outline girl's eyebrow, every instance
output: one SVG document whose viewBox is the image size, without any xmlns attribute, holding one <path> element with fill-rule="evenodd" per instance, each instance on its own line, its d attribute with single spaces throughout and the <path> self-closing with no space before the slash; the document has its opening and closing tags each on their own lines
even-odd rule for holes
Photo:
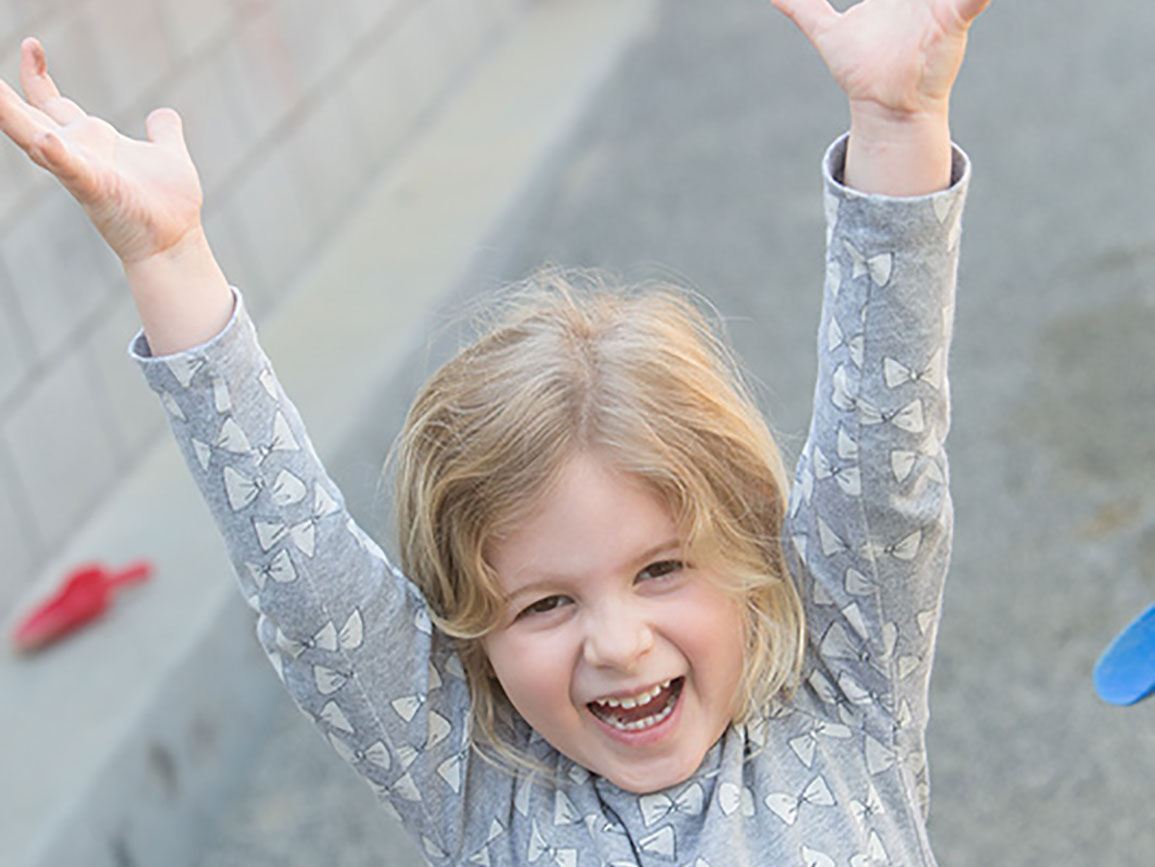
<svg viewBox="0 0 1155 867">
<path fill-rule="evenodd" d="M 572 580 L 569 576 L 547 573 L 544 577 L 520 587 L 511 592 L 504 595 L 503 601 L 508 602 L 520 596 L 536 591 L 541 591 L 547 589 L 556 589 L 559 585 L 563 585 Z M 658 555 L 683 548 L 683 541 L 677 537 L 673 537 L 647 549 L 631 559 L 627 565 L 631 569 L 639 568 L 649 562 Z"/>
</svg>

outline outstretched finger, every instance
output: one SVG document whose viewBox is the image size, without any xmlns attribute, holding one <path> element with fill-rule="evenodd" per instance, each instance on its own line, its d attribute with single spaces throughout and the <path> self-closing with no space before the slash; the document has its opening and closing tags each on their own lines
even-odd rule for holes
<svg viewBox="0 0 1155 867">
<path fill-rule="evenodd" d="M 39 133 L 34 137 L 33 145 L 29 152 L 32 159 L 39 165 L 54 175 L 67 190 L 83 203 L 90 199 L 94 191 L 93 178 L 88 164 L 74 153 L 55 133 L 46 130 Z"/>
<path fill-rule="evenodd" d="M 985 9 L 990 4 L 991 0 L 960 0 L 957 11 L 961 19 L 968 24 L 978 17 Z"/>
<path fill-rule="evenodd" d="M 24 101 L 6 81 L 0 78 L 0 129 L 20 147 L 30 153 L 33 146 L 33 140 L 37 133 L 47 129 L 50 122 L 43 114 L 27 105 Z"/>
<path fill-rule="evenodd" d="M 28 37 L 21 43 L 20 74 L 21 86 L 30 104 L 42 111 L 58 123 L 65 124 L 84 116 L 83 110 L 71 100 L 62 97 L 47 71 L 45 53 L 39 41 L 33 37 Z"/>
<path fill-rule="evenodd" d="M 831 21 L 837 19 L 840 13 L 830 5 L 829 0 L 771 0 L 772 4 L 791 19 L 796 24 L 806 37 L 813 42 L 818 31 Z"/>
</svg>

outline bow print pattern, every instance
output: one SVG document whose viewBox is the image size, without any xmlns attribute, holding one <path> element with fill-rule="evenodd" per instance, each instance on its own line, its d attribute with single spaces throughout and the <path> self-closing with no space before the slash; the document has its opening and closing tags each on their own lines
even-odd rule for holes
<svg viewBox="0 0 1155 867">
<path fill-rule="evenodd" d="M 523 742 L 557 774 L 552 780 L 505 777 L 477 760 L 470 746 L 467 683 L 453 644 L 435 628 L 420 595 L 348 514 L 254 338 L 242 310 L 223 339 L 193 353 L 147 365 L 146 373 L 234 551 L 247 601 L 260 611 L 259 636 L 274 668 L 336 752 L 367 780 L 384 806 L 410 828 L 433 863 L 591 867 L 709 867 L 740 859 L 817 867 L 921 862 L 920 841 L 880 815 L 925 804 L 928 788 L 924 746 L 926 665 L 937 622 L 947 525 L 942 518 L 948 477 L 944 452 L 947 340 L 954 307 L 949 294 L 962 205 L 957 190 L 918 202 L 873 202 L 830 185 L 823 199 L 830 221 L 814 421 L 796 473 L 783 532 L 807 611 L 810 635 L 803 686 L 792 701 L 724 734 L 717 751 L 719 765 L 668 790 L 642 795 L 617 791 L 526 729 Z M 734 851 L 735 841 L 752 841 L 758 852 Z"/>
<path fill-rule="evenodd" d="M 704 804 L 704 793 L 700 783 L 693 783 L 674 798 L 661 793 L 639 796 L 638 803 L 644 825 L 648 827 L 674 814 L 698 815 L 702 811 Z"/>
<path fill-rule="evenodd" d="M 885 287 L 890 281 L 893 264 L 893 255 L 889 252 L 881 252 L 867 257 L 856 248 L 849 240 L 844 240 L 844 246 L 850 257 L 852 267 L 851 278 L 856 279 L 868 273 L 873 283 L 880 287 Z"/>
<path fill-rule="evenodd" d="M 527 855 L 528 863 L 533 864 L 544 858 L 561 867 L 577 867 L 578 860 L 577 849 L 550 846 L 542 835 L 536 821 L 532 825 Z"/>
<path fill-rule="evenodd" d="M 794 825 L 798 818 L 799 812 L 803 805 L 809 805 L 817 807 L 833 807 L 836 802 L 823 776 L 816 776 L 798 796 L 781 793 L 772 793 L 766 796 L 765 801 L 766 806 L 787 825 Z"/>
</svg>

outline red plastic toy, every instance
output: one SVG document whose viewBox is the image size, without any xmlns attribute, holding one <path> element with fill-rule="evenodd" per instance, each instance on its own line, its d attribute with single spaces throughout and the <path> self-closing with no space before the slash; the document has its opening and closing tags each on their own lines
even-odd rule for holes
<svg viewBox="0 0 1155 867">
<path fill-rule="evenodd" d="M 111 571 L 99 564 L 86 565 L 75 570 L 68 575 L 62 587 L 51 597 L 31 612 L 18 623 L 11 637 L 12 644 L 18 650 L 26 652 L 37 650 L 73 632 L 98 618 L 107 610 L 117 587 L 147 579 L 152 573 L 152 564 L 146 561 L 139 561 L 116 571 Z"/>
</svg>

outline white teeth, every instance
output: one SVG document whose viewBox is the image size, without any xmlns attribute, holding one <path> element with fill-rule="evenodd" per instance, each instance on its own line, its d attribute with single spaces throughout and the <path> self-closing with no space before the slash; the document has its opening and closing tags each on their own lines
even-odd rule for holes
<svg viewBox="0 0 1155 867">
<path fill-rule="evenodd" d="M 619 699 L 610 698 L 594 700 L 597 704 L 605 707 L 629 709 L 644 705 L 656 698 L 662 690 L 668 688 L 673 680 L 671 679 L 655 686 L 649 690 L 630 697 Z"/>
<path fill-rule="evenodd" d="M 633 722 L 622 722 L 612 718 L 604 718 L 604 721 L 611 726 L 622 731 L 631 731 L 644 729 L 656 725 L 661 722 L 671 714 L 676 702 L 670 701 L 663 709 L 656 714 L 647 717 Z"/>
</svg>

